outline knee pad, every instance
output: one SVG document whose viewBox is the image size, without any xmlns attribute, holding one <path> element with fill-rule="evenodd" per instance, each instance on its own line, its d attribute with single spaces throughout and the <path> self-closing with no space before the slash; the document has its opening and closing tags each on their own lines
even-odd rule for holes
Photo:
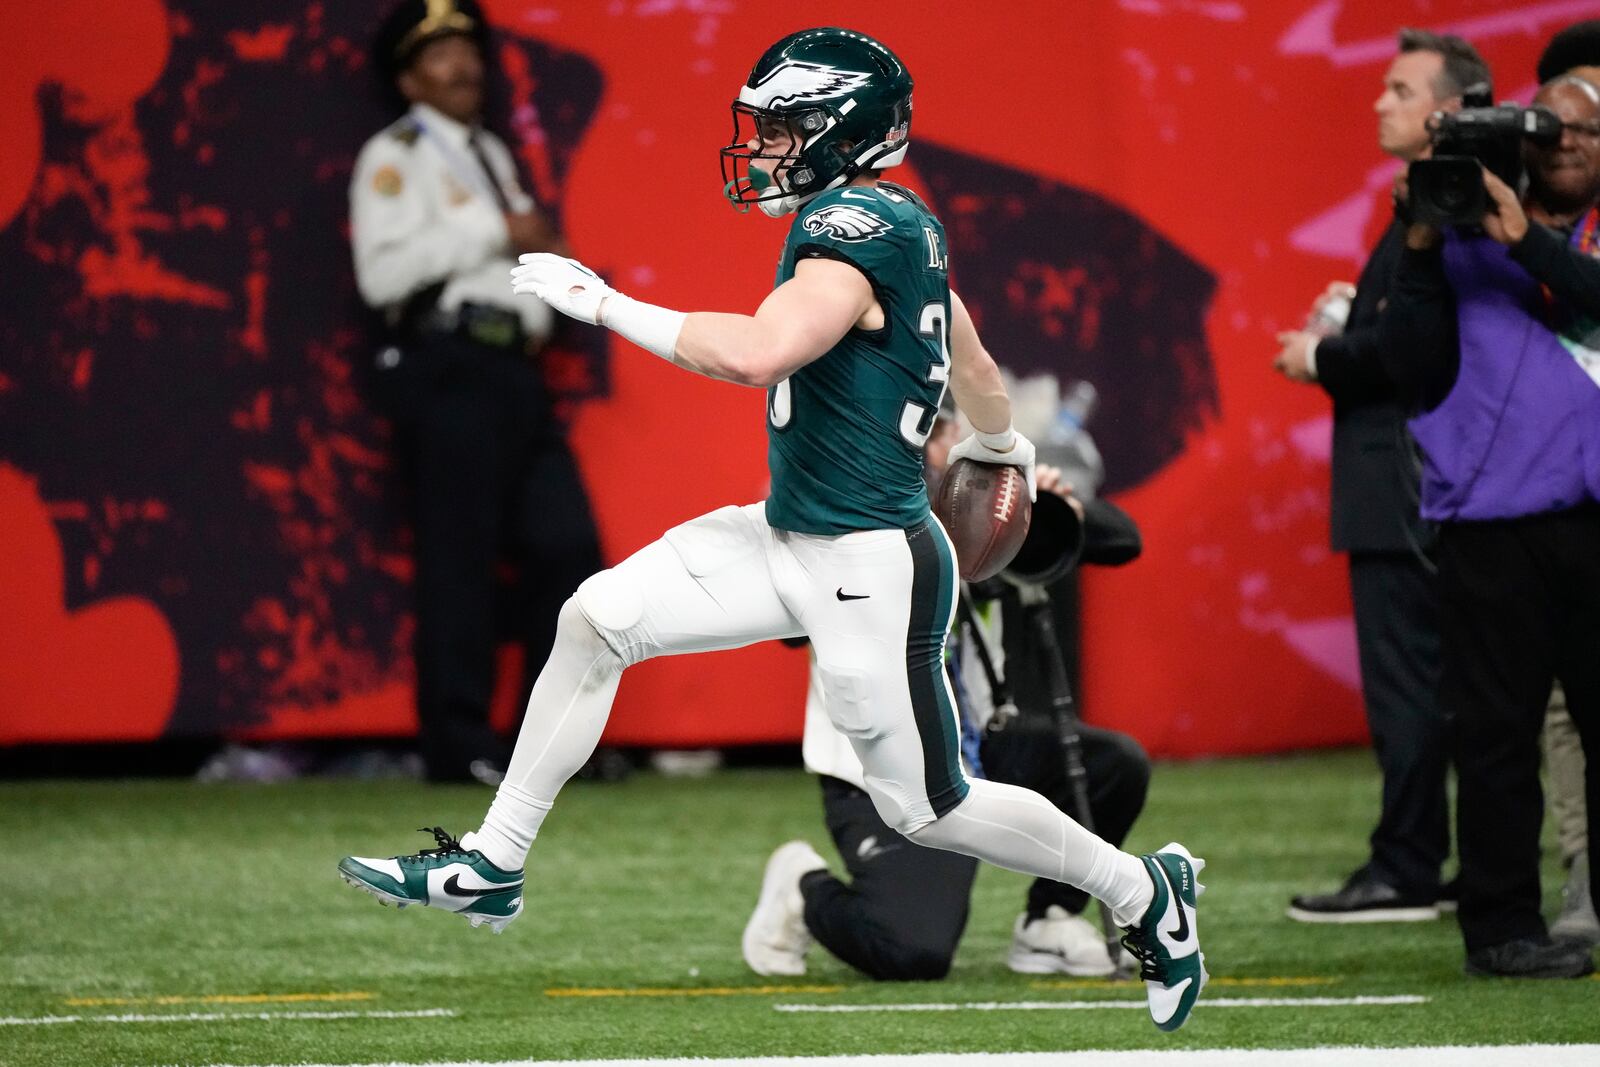
<svg viewBox="0 0 1600 1067">
<path fill-rule="evenodd" d="M 927 847 L 945 847 L 928 838 L 938 836 L 937 832 L 929 833 L 939 820 L 926 803 L 919 803 L 916 797 L 903 794 L 896 789 L 886 788 L 883 782 L 874 780 L 869 776 L 865 781 L 868 794 L 880 818 L 889 826 L 910 840 Z"/>
<path fill-rule="evenodd" d="M 886 790 L 870 778 L 865 779 L 866 791 L 876 812 L 886 825 L 908 837 L 919 828 L 911 817 L 906 806 L 890 791 Z"/>
<path fill-rule="evenodd" d="M 644 610 L 643 598 L 638 589 L 611 568 L 592 575 L 581 584 L 567 604 L 576 606 L 586 625 L 627 663 L 632 663 L 625 651 L 631 644 L 626 638 L 627 632 L 638 625 L 642 619 Z M 561 621 L 565 624 L 566 609 L 564 605 Z"/>
</svg>

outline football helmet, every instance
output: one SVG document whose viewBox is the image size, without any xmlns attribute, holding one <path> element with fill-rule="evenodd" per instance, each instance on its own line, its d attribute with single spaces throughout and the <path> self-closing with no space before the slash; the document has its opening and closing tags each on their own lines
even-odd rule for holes
<svg viewBox="0 0 1600 1067">
<path fill-rule="evenodd" d="M 791 212 L 823 191 L 842 186 L 864 170 L 889 168 L 903 161 L 908 144 L 913 82 L 906 68 L 888 48 L 865 34 L 838 28 L 815 28 L 787 35 L 769 48 L 757 62 L 733 105 L 734 140 L 720 152 L 725 196 L 742 211 L 753 203 L 775 218 Z"/>
</svg>

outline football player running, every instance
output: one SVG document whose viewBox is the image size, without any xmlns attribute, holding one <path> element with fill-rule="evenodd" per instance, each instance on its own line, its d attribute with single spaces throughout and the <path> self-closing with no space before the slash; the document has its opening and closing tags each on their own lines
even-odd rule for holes
<svg viewBox="0 0 1600 1067">
<path fill-rule="evenodd" d="M 1202 862 L 1176 843 L 1143 858 L 1121 852 L 1027 789 L 964 777 L 958 761 L 959 730 L 942 660 L 959 582 L 952 544 L 932 515 L 921 475 L 923 448 L 946 387 L 976 430 L 949 457 L 1020 467 L 1032 486 L 1034 447 L 1013 429 L 1002 378 L 948 280 L 944 227 L 915 194 L 878 177 L 906 157 L 913 79 L 887 47 L 860 33 L 824 27 L 785 36 L 759 59 L 734 104 L 735 140 L 721 152 L 726 196 L 775 218 L 793 215 L 775 287 L 753 315 L 678 312 L 629 299 L 576 261 L 549 254 L 525 255 L 513 273 L 513 287 L 580 321 L 603 326 L 686 371 L 766 390 L 771 496 L 763 503 L 725 507 L 667 531 L 660 540 L 583 582 L 561 611 L 556 646 L 535 684 L 510 766 L 481 827 L 458 841 L 435 829 L 438 847 L 391 859 L 345 858 L 343 877 L 388 902 L 442 907 L 499 930 L 521 913 L 525 858 L 560 789 L 597 746 L 624 668 L 651 657 L 731 648 L 804 633 L 812 641 L 833 726 L 848 736 L 865 770 L 866 788 L 883 819 L 917 844 L 962 852 L 1002 867 L 1079 886 L 1109 905 L 1141 967 L 1155 1025 L 1171 1031 L 1184 1024 L 1206 979 L 1195 920 Z"/>
</svg>

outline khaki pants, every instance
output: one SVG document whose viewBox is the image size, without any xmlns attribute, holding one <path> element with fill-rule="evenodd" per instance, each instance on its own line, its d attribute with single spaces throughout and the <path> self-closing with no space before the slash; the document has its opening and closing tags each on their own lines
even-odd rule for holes
<svg viewBox="0 0 1600 1067">
<path fill-rule="evenodd" d="M 1556 825 L 1558 845 L 1564 866 L 1570 866 L 1576 856 L 1586 850 L 1587 838 L 1585 791 L 1585 759 L 1578 733 L 1568 712 L 1566 700 L 1561 684 L 1557 682 L 1554 687 L 1543 729 L 1543 741 L 1549 776 L 1549 808 Z"/>
</svg>

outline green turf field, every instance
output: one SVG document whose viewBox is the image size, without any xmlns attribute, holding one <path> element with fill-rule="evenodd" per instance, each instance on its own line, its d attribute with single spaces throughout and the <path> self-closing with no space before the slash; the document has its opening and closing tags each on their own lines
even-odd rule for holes
<svg viewBox="0 0 1600 1067">
<path fill-rule="evenodd" d="M 951 980 L 932 984 L 870 984 L 817 950 L 806 979 L 762 980 L 744 969 L 737 943 L 770 848 L 805 835 L 829 855 L 815 783 L 797 771 L 737 771 L 691 781 L 641 774 L 620 785 L 577 783 L 568 788 L 532 856 L 525 914 L 500 937 L 439 912 L 387 909 L 338 881 L 334 864 L 346 852 L 385 855 L 430 844 L 412 828 L 437 823 L 458 832 L 474 827 L 491 794 L 481 788 L 319 781 L 277 786 L 203 786 L 169 782 L 0 784 L 0 806 L 12 835 L 0 871 L 0 1065 L 332 1063 L 1105 1048 L 1483 1044 L 1593 1041 L 1600 1032 L 1600 983 L 1466 980 L 1454 921 L 1395 927 L 1305 927 L 1281 918 L 1291 892 L 1333 884 L 1361 859 L 1378 785 L 1368 754 L 1162 765 L 1130 849 L 1149 850 L 1177 837 L 1210 862 L 1199 918 L 1213 982 L 1187 1028 L 1162 1036 L 1141 1011 L 968 1011 L 817 1015 L 777 1011 L 776 1005 L 1140 999 L 1137 986 L 1022 978 L 1002 963 L 1026 880 L 994 869 L 980 875 L 971 923 Z M 1209 998 L 1348 997 L 1419 994 L 1425 1005 L 1206 1008 Z M 1547 904 L 1553 908 L 1559 881 L 1553 862 L 1546 872 Z M 16 1021 L 64 1015 L 81 1021 L 50 1025 Z M 427 1012 L 436 1016 L 373 1018 L 367 1012 Z M 227 1017 L 144 1022 L 149 1015 Z"/>
</svg>

